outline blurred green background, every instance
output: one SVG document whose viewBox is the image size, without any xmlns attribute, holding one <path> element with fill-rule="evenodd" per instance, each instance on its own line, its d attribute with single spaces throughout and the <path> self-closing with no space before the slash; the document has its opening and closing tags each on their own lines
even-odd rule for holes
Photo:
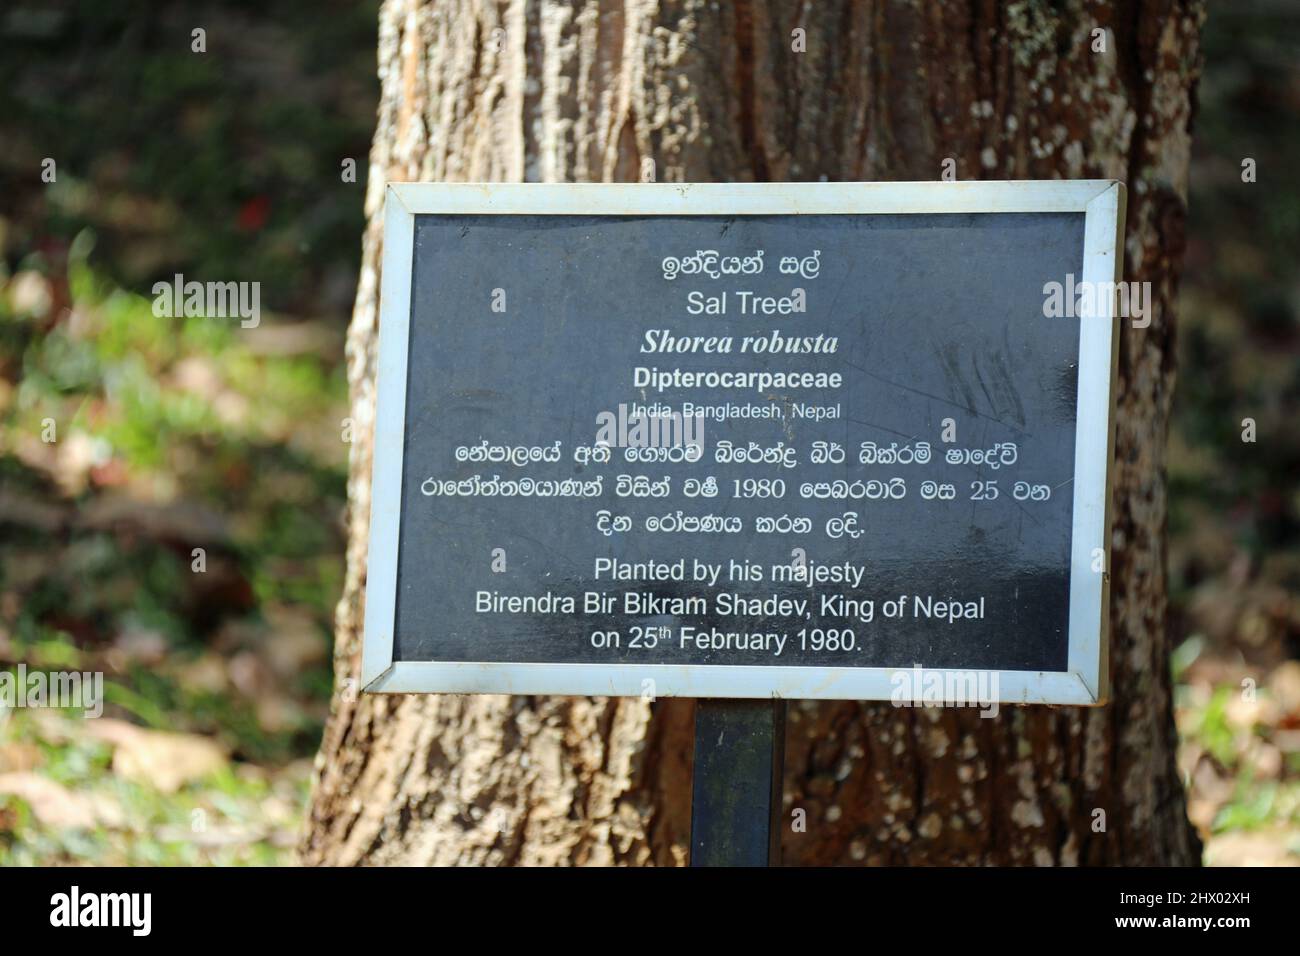
<svg viewBox="0 0 1300 956">
<path fill-rule="evenodd" d="M 0 711 L 0 863 L 291 863 L 330 690 L 330 628 L 343 570 L 347 400 L 342 348 L 360 254 L 367 155 L 378 95 L 374 65 L 378 0 L 74 3 L 12 0 L 0 12 L 0 666 L 105 671 L 109 709 L 100 721 L 54 710 Z M 1300 863 L 1300 439 L 1300 184 L 1300 7 L 1262 1 L 1210 5 L 1192 177 L 1191 231 L 1180 313 L 1178 393 L 1170 451 L 1170 567 L 1181 762 L 1208 863 Z M 262 322 L 254 335 L 232 321 L 154 317 L 151 286 L 179 272 L 188 280 L 261 281 Z M 206 30 L 207 55 L 190 52 L 193 29 Z M 1241 161 L 1257 160 L 1258 182 L 1241 182 Z M 1257 442 L 1240 439 L 1245 417 L 1257 422 Z M 41 183 L 44 159 L 55 159 L 55 182 Z M 342 178 L 344 159 L 356 161 L 356 182 Z M 50 418 L 58 441 L 41 440 Z M 205 571 L 191 570 L 201 548 Z"/>
</svg>

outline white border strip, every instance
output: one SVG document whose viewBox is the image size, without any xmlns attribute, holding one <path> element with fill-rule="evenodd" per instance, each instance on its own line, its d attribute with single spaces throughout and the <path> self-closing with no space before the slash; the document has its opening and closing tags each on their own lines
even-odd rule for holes
<svg viewBox="0 0 1300 956">
<path fill-rule="evenodd" d="M 1081 318 L 1076 419 L 1068 668 L 1080 677 L 1097 702 L 1108 696 L 1110 471 L 1113 457 L 1114 382 L 1118 351 L 1116 296 L 1093 295 L 1096 311 Z M 1123 184 L 1116 183 L 1087 203 L 1085 221 L 1083 281 L 1097 291 L 1122 280 L 1122 258 L 1126 195 Z"/>
<path fill-rule="evenodd" d="M 473 184 L 409 183 L 389 184 L 389 194 L 396 197 L 410 214 L 686 215 L 777 215 L 1065 212 L 1085 212 L 1089 202 L 1118 184 L 1111 180 L 1064 180 L 1054 181 L 841 183 L 629 184 Z"/>
<path fill-rule="evenodd" d="M 416 214 L 700 215 L 758 215 L 1085 212 L 1082 276 L 1085 282 L 1117 282 L 1121 275 L 1125 187 L 1112 179 L 1068 181 L 756 184 L 390 184 L 386 193 L 370 543 L 361 685 L 368 692 L 405 693 L 429 692 L 597 695 L 723 697 L 885 700 L 894 692 L 892 676 L 908 668 L 851 668 L 782 666 L 452 662 L 395 662 L 393 656 L 414 224 Z M 1093 319 L 1081 319 L 1067 672 L 998 671 L 998 702 L 1092 705 L 1104 702 L 1108 686 L 1109 499 L 1117 341 L 1113 301 Z M 1103 548 L 1106 573 L 1093 573 L 1093 549 Z M 969 670 L 926 669 L 926 674 L 969 675 Z"/>
<path fill-rule="evenodd" d="M 703 697 L 886 700 L 896 691 L 895 675 L 907 675 L 905 700 L 924 689 L 914 687 L 912 668 L 843 668 L 792 666 L 533 663 L 529 664 L 398 662 L 385 677 L 381 687 L 366 689 L 394 693 L 436 692 L 582 695 L 591 696 Z M 1094 704 L 1094 697 L 1076 673 L 1064 672 L 990 671 L 959 670 L 954 675 L 997 674 L 996 702 Z M 942 669 L 923 668 L 924 678 L 950 673 Z"/>
<path fill-rule="evenodd" d="M 410 315 L 410 297 L 413 262 L 414 218 L 389 188 L 385 203 L 384 236 L 375 421 L 372 472 L 370 525 L 361 683 L 366 689 L 393 665 L 398 547 L 400 531 L 402 467 L 404 451 L 405 416 Z"/>
</svg>

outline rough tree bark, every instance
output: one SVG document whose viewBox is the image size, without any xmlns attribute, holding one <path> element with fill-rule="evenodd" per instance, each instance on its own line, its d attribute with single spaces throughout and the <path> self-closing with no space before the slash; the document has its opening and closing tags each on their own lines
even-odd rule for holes
<svg viewBox="0 0 1300 956">
<path fill-rule="evenodd" d="M 860 703 L 793 703 L 787 754 L 786 805 L 807 810 L 807 831 L 783 836 L 785 859 L 797 863 L 1188 864 L 1199 859 L 1175 766 L 1166 627 L 1163 459 L 1173 373 L 1173 301 L 1183 243 L 1191 113 L 1197 74 L 1202 0 L 930 0 L 742 0 L 720 3 L 697 0 L 387 0 L 382 9 L 378 52 L 382 95 L 370 169 L 363 265 L 347 350 L 357 436 L 352 450 L 347 584 L 337 613 L 336 692 L 302 851 L 305 862 L 330 864 L 681 864 L 686 858 L 693 707 L 691 701 L 479 696 L 357 697 L 371 464 L 381 200 L 387 180 L 635 180 L 649 158 L 660 181 L 938 179 L 944 158 L 956 159 L 958 178 L 1114 177 L 1128 182 L 1127 278 L 1153 284 L 1151 327 L 1122 330 L 1113 545 L 1113 703 L 1105 709 L 1005 708 L 995 721 L 964 711 L 911 711 Z M 1095 50 L 1094 29 L 1105 29 L 1104 50 Z"/>
</svg>

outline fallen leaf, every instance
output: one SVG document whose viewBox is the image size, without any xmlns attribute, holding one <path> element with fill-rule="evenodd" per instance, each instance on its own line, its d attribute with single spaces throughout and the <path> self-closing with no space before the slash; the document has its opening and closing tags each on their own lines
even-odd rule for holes
<svg viewBox="0 0 1300 956">
<path fill-rule="evenodd" d="M 165 793 L 173 793 L 189 782 L 200 779 L 220 770 L 228 764 L 224 749 L 208 738 L 192 735 L 149 730 L 121 721 L 103 718 L 86 723 L 92 735 L 114 747 L 112 771 L 124 778 L 148 784 Z"/>
<path fill-rule="evenodd" d="M 0 772 L 30 771 L 41 764 L 41 754 L 39 749 L 33 742 L 22 740 L 13 740 L 0 744 Z"/>
<path fill-rule="evenodd" d="M 122 820 L 122 813 L 117 804 L 105 796 L 74 793 L 51 779 L 32 772 L 0 773 L 0 794 L 16 796 L 28 804 L 37 820 L 43 825 L 58 829 L 91 829 L 98 825 L 119 826 Z"/>
<path fill-rule="evenodd" d="M 1212 837 L 1205 846 L 1205 862 L 1211 866 L 1300 866 L 1300 857 L 1289 852 L 1286 845 L 1288 834 L 1276 832 L 1231 832 Z"/>
<path fill-rule="evenodd" d="M 1300 661 L 1291 660 L 1282 663 L 1274 669 L 1269 679 L 1269 688 L 1285 714 L 1300 714 Z"/>
</svg>

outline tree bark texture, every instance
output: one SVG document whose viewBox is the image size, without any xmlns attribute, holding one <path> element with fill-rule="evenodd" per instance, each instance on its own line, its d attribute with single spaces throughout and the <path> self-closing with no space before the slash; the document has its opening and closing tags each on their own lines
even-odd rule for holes
<svg viewBox="0 0 1300 956">
<path fill-rule="evenodd" d="M 786 817 L 804 809 L 807 830 L 782 835 L 785 861 L 802 864 L 1189 864 L 1200 857 L 1175 765 L 1166 625 L 1163 461 L 1173 375 L 1174 298 L 1184 239 L 1189 148 L 1203 0 L 929 0 L 738 0 L 729 3 L 694 0 L 388 0 L 382 7 L 378 53 L 382 92 L 370 164 L 363 263 L 347 351 L 354 406 L 346 586 L 337 613 L 335 696 L 301 855 L 312 864 L 683 864 L 687 858 L 693 706 L 690 700 L 487 696 L 357 696 L 369 508 L 383 186 L 390 181 L 635 181 L 649 162 L 658 181 L 935 180 L 950 157 L 959 179 L 1119 178 L 1129 184 L 1125 278 L 1153 285 L 1152 324 L 1121 331 L 1112 567 L 1112 703 L 1103 709 L 1004 707 L 996 720 L 966 710 L 910 710 L 857 702 L 791 702 L 787 750 Z"/>
</svg>

